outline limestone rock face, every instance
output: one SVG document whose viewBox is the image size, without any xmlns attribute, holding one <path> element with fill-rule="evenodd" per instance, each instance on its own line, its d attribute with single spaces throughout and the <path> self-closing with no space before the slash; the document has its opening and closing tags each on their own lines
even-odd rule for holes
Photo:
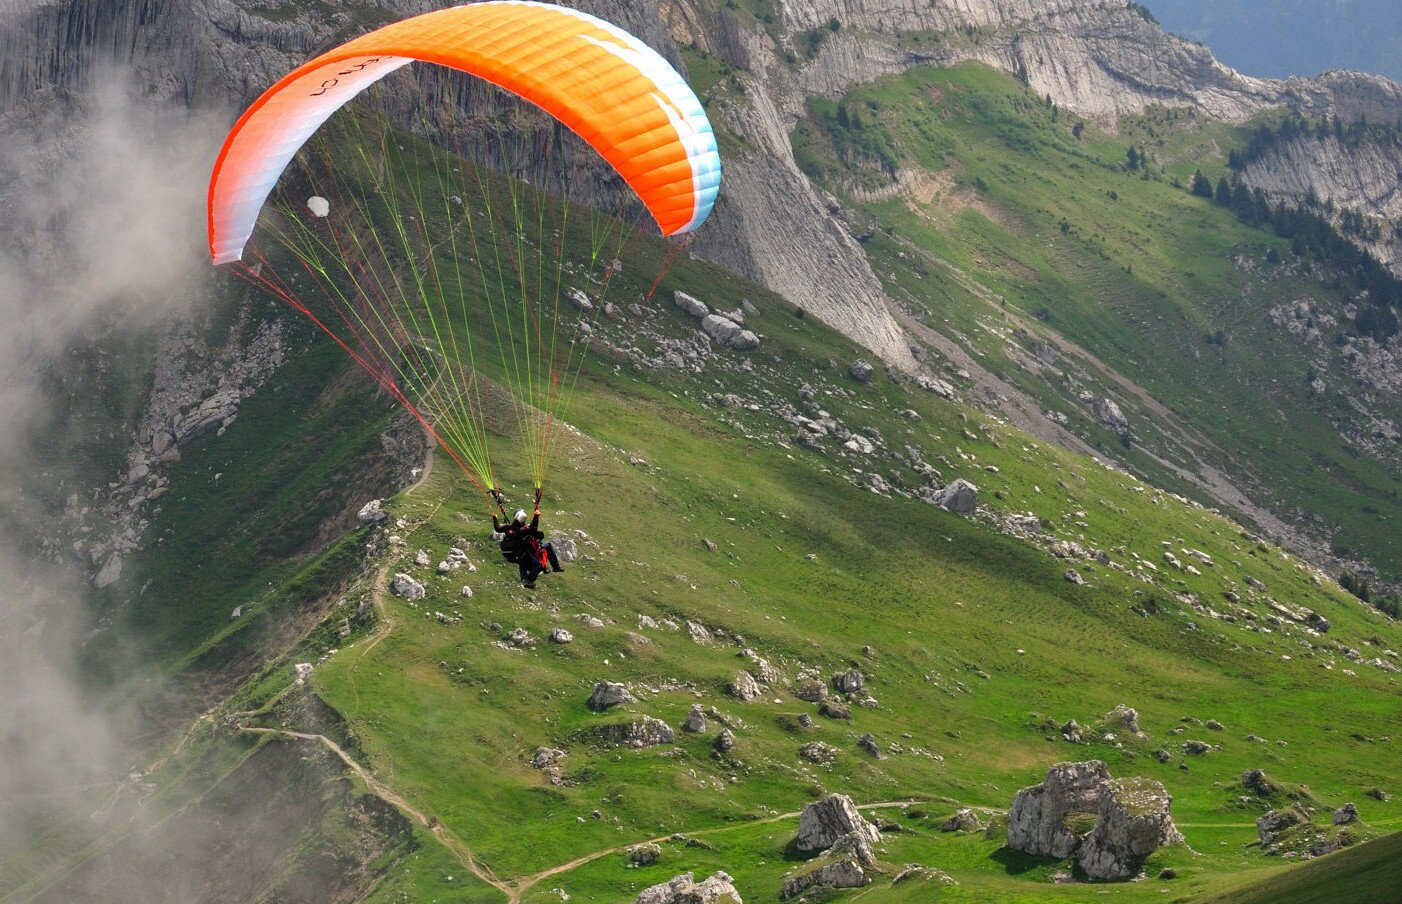
<svg viewBox="0 0 1402 904">
<path fill-rule="evenodd" d="M 702 882 L 696 882 L 691 871 L 675 877 L 669 881 L 644 889 L 636 898 L 634 904 L 744 904 L 730 876 L 723 872 L 719 871 Z"/>
<path fill-rule="evenodd" d="M 863 818 L 850 797 L 840 794 L 836 794 L 806 805 L 801 813 L 795 846 L 801 851 L 823 851 L 829 849 L 840 837 L 854 832 L 871 844 L 879 843 L 880 837 L 878 830 Z"/>
<path fill-rule="evenodd" d="M 1181 842 L 1182 838 L 1168 813 L 1172 799 L 1160 782 L 1148 779 L 1130 778 L 1109 781 L 1103 788 L 1097 822 L 1080 847 L 1076 859 L 1089 877 L 1104 880 L 1123 880 L 1135 877 L 1146 859 L 1161 846 Z"/>
<path fill-rule="evenodd" d="M 1043 783 L 1020 790 L 1015 797 L 1008 816 L 1008 847 L 1037 856 L 1065 858 L 1073 853 L 1080 840 L 1079 836 L 1063 824 L 1067 815 L 1099 812 L 1103 786 L 1111 779 L 1107 767 L 1099 759 L 1077 763 L 1059 763 L 1049 769 Z"/>
<path fill-rule="evenodd" d="M 760 689 L 752 674 L 745 670 L 737 670 L 729 686 L 729 691 L 732 696 L 743 702 L 753 702 L 761 697 Z"/>
</svg>

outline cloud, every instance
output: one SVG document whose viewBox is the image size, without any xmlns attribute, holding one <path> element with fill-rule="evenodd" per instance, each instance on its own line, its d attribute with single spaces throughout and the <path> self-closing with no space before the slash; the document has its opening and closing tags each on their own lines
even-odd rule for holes
<svg viewBox="0 0 1402 904">
<path fill-rule="evenodd" d="M 0 861 L 32 842 L 37 825 L 51 828 L 66 819 L 87 821 L 102 790 L 123 777 L 132 754 L 120 741 L 123 715 L 90 694 L 81 679 L 75 650 L 91 629 L 86 576 L 43 553 L 45 534 L 54 531 L 53 488 L 77 491 L 104 485 L 113 475 L 86 470 L 88 437 L 55 448 L 53 438 L 73 435 L 53 428 L 65 415 L 65 399 L 55 396 L 74 351 L 101 339 L 110 348 L 122 348 L 198 300 L 208 272 L 204 249 L 203 189 L 221 130 L 205 117 L 140 97 L 116 72 L 94 76 L 94 91 L 59 104 L 57 113 L 21 109 L 0 113 L 0 425 L 0 642 Z M 116 366 L 147 367 L 150 362 L 133 358 Z"/>
</svg>

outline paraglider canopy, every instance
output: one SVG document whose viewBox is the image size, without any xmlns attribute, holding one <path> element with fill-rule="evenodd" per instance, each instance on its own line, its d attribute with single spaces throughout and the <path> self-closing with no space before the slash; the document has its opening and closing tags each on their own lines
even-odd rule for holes
<svg viewBox="0 0 1402 904">
<path fill-rule="evenodd" d="M 720 162 L 711 126 L 696 95 L 665 59 L 637 38 L 607 22 L 575 10 L 527 0 L 490 0 L 415 16 L 363 35 L 298 67 L 262 95 L 235 124 L 218 157 L 209 189 L 209 242 L 215 265 L 239 260 L 262 207 L 282 171 L 308 138 L 336 111 L 372 83 L 415 60 L 439 64 L 473 74 L 544 109 L 590 144 L 629 184 L 649 210 L 664 236 L 695 230 L 708 216 L 720 185 Z"/>
</svg>

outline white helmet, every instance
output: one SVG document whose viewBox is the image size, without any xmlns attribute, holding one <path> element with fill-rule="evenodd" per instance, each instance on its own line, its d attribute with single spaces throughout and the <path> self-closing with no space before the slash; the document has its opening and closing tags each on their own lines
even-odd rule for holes
<svg viewBox="0 0 1402 904">
<path fill-rule="evenodd" d="M 517 523 L 524 523 L 527 518 L 527 514 L 525 510 L 521 509 L 522 510 L 517 510 L 514 516 L 514 521 Z"/>
</svg>

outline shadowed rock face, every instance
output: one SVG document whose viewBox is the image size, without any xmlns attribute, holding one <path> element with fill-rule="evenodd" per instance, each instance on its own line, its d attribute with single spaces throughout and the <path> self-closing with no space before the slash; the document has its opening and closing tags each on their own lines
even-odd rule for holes
<svg viewBox="0 0 1402 904">
<path fill-rule="evenodd" d="M 1161 846 L 1183 841 L 1168 812 L 1172 799 L 1158 780 L 1136 779 L 1111 780 L 1103 787 L 1097 823 L 1080 846 L 1076 859 L 1088 876 L 1094 879 L 1113 880 L 1130 879 L 1137 875 L 1145 860 Z"/>
</svg>

